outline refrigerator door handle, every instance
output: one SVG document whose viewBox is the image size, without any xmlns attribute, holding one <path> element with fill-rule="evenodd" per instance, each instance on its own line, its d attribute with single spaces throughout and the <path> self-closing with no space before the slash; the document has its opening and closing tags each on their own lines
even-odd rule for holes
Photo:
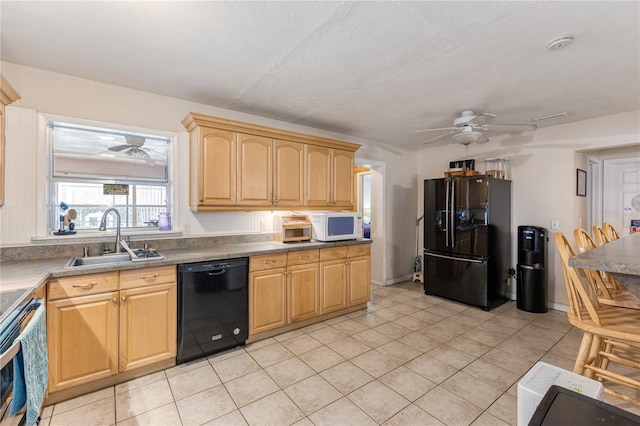
<svg viewBox="0 0 640 426">
<path fill-rule="evenodd" d="M 445 259 L 461 261 L 473 263 L 485 263 L 485 260 L 473 259 L 469 259 L 456 257 L 427 252 L 425 251 L 424 256 L 429 256 L 441 258 Z"/>
<path fill-rule="evenodd" d="M 450 181 L 446 180 L 445 183 L 446 183 L 445 194 L 445 243 L 446 247 L 449 247 L 449 234 L 450 230 L 449 221 L 450 217 L 449 208 L 450 201 L 449 203 L 449 197 Z"/>
<path fill-rule="evenodd" d="M 537 269 L 533 267 L 534 266 L 528 265 L 521 265 L 519 266 L 523 269 L 532 270 Z"/>
<path fill-rule="evenodd" d="M 455 219 L 456 211 L 455 206 L 456 208 L 455 202 L 456 194 L 455 181 L 453 178 L 451 181 L 450 211 L 450 221 L 451 225 L 450 230 L 450 235 L 451 247 L 454 248 L 456 244 L 455 243 L 455 230 L 456 226 Z"/>
</svg>

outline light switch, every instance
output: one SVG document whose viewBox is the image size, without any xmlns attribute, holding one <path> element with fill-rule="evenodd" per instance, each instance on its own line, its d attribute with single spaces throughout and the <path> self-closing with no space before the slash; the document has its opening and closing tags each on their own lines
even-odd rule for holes
<svg viewBox="0 0 640 426">
<path fill-rule="evenodd" d="M 551 223 L 551 230 L 554 231 L 559 231 L 559 221 L 557 220 L 552 220 Z"/>
</svg>

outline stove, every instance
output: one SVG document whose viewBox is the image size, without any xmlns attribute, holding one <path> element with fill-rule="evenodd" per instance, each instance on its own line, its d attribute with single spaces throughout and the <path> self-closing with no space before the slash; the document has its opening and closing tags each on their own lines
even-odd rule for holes
<svg viewBox="0 0 640 426">
<path fill-rule="evenodd" d="M 0 291 L 0 323 L 16 308 L 29 296 L 33 289 L 31 287 L 26 289 L 10 290 Z"/>
</svg>

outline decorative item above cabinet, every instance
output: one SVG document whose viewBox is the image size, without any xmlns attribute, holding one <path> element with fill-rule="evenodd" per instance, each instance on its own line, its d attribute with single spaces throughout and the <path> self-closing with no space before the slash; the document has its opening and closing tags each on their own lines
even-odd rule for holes
<svg viewBox="0 0 640 426">
<path fill-rule="evenodd" d="M 348 210 L 353 208 L 354 154 L 361 145 L 236 121 L 194 113 L 190 113 L 182 122 L 190 134 L 190 210 L 200 212 L 230 210 L 290 210 L 294 208 L 310 210 Z"/>
</svg>

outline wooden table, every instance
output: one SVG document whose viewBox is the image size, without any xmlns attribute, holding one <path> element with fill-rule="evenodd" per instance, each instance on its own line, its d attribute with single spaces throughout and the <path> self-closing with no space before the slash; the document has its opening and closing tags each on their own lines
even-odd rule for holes
<svg viewBox="0 0 640 426">
<path fill-rule="evenodd" d="M 609 272 L 619 283 L 623 285 L 638 297 L 640 297 L 640 233 L 635 233 L 595 248 L 583 253 L 569 259 L 569 265 L 578 268 L 599 270 Z"/>
</svg>

